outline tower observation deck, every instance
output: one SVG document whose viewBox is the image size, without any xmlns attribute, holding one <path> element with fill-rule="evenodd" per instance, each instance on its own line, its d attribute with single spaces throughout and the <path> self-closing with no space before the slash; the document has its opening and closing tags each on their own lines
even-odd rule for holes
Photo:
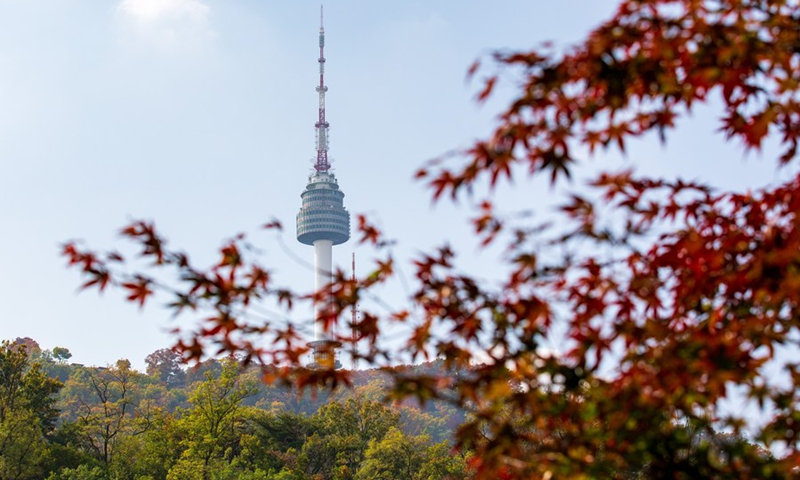
<svg viewBox="0 0 800 480">
<path fill-rule="evenodd" d="M 332 246 L 346 242 L 350 236 L 350 217 L 343 203 L 344 194 L 339 187 L 335 175 L 331 172 L 328 157 L 328 131 L 329 125 L 325 117 L 325 94 L 327 90 L 324 81 L 324 70 L 325 60 L 324 53 L 325 37 L 321 9 L 319 36 L 319 84 L 316 89 L 319 96 L 318 120 L 315 124 L 316 130 L 316 160 L 305 189 L 301 195 L 302 204 L 297 216 L 297 238 L 300 243 L 314 247 L 315 283 L 315 292 L 321 292 L 332 281 Z M 325 304 L 324 298 L 315 303 L 314 320 L 315 318 L 314 339 L 309 345 L 313 351 L 315 367 L 333 368 L 335 362 L 335 349 L 342 345 L 324 330 Z"/>
<path fill-rule="evenodd" d="M 344 193 L 340 190 L 335 176 L 331 173 L 315 172 L 309 176 L 308 184 L 301 195 L 302 205 L 297 217 L 297 238 L 299 242 L 308 245 L 314 245 L 315 241 L 324 240 L 331 241 L 333 246 L 344 243 L 349 239 L 350 223 L 349 214 L 343 205 Z"/>
</svg>

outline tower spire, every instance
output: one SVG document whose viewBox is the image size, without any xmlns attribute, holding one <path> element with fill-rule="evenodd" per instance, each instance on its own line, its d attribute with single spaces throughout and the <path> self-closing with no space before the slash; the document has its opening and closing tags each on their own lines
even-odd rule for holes
<svg viewBox="0 0 800 480">
<path fill-rule="evenodd" d="M 325 61 L 324 52 L 325 36 L 323 18 L 323 8 L 321 5 L 320 14 L 319 45 L 320 51 L 318 62 L 319 62 L 319 85 L 316 89 L 319 96 L 319 103 L 318 120 L 315 125 L 317 132 L 316 146 L 317 148 L 317 156 L 314 168 L 317 172 L 324 173 L 330 169 L 330 165 L 328 161 L 328 130 L 329 124 L 326 120 L 325 103 L 325 94 L 327 87 L 324 83 L 324 69 Z"/>
</svg>

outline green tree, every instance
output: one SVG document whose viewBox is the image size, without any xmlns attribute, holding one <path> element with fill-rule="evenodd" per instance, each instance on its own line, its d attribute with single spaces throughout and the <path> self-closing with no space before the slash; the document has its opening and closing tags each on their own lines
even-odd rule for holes
<svg viewBox="0 0 800 480">
<path fill-rule="evenodd" d="M 44 372 L 50 377 L 56 378 L 62 383 L 66 382 L 74 368 L 66 362 L 72 355 L 67 348 L 59 347 L 55 347 L 52 351 L 46 350 L 42 350 L 36 359 L 41 365 Z"/>
<path fill-rule="evenodd" d="M 54 347 L 52 350 L 52 355 L 55 360 L 60 363 L 64 363 L 72 357 L 71 352 L 67 348 L 61 347 Z"/>
<path fill-rule="evenodd" d="M 397 410 L 400 414 L 399 428 L 407 435 L 411 436 L 426 435 L 436 442 L 450 441 L 453 432 L 447 426 L 448 415 L 434 415 L 417 408 L 409 406 L 402 406 Z"/>
<path fill-rule="evenodd" d="M 241 451 L 240 438 L 240 428 L 245 421 L 246 410 L 242 403 L 244 399 L 254 394 L 257 389 L 254 383 L 242 381 L 239 364 L 232 360 L 224 360 L 222 364 L 222 370 L 217 378 L 210 371 L 206 377 L 206 381 L 199 383 L 189 397 L 190 408 L 179 420 L 177 427 L 182 430 L 182 453 L 178 461 L 170 470 L 168 478 L 199 478 L 207 480 L 212 479 L 212 472 L 229 465 Z"/>
<path fill-rule="evenodd" d="M 85 441 L 80 427 L 75 422 L 70 422 L 62 421 L 54 431 L 47 437 L 48 443 L 48 450 L 44 458 L 43 472 L 58 472 L 64 469 L 73 469 L 79 466 L 86 466 L 90 467 L 101 466 L 99 460 L 90 452 L 85 447 Z"/>
<path fill-rule="evenodd" d="M 363 460 L 370 441 L 380 439 L 392 428 L 399 424 L 399 415 L 381 402 L 365 400 L 356 397 L 352 397 L 343 402 L 331 402 L 323 406 L 312 418 L 318 433 L 310 438 L 303 447 L 303 455 L 308 461 L 310 475 L 323 472 L 323 478 L 334 478 L 333 473 L 338 472 L 335 478 L 352 478 Z"/>
<path fill-rule="evenodd" d="M 51 473 L 47 478 L 47 480 L 108 480 L 108 477 L 102 468 L 98 466 L 91 467 L 86 465 L 82 465 L 74 468 L 66 468 L 59 470 L 61 471 Z"/>
<path fill-rule="evenodd" d="M 252 417 L 250 421 L 254 424 L 254 430 L 260 431 L 266 443 L 274 444 L 277 450 L 286 451 L 293 448 L 297 449 L 301 448 L 306 439 L 311 433 L 314 428 L 314 421 L 305 415 L 292 413 L 285 411 L 279 411 L 275 412 L 261 412 L 259 415 Z"/>
<path fill-rule="evenodd" d="M 425 460 L 419 474 L 420 478 L 427 480 L 442 480 L 446 479 L 459 480 L 464 480 L 473 477 L 474 473 L 469 469 L 468 464 L 469 455 L 462 453 L 454 453 L 452 447 L 446 442 L 441 442 L 429 446 L 425 452 Z"/>
<path fill-rule="evenodd" d="M 205 360 L 197 362 L 194 366 L 190 367 L 186 372 L 186 382 L 190 385 L 197 382 L 204 382 L 207 378 L 207 373 L 216 376 L 220 374 L 223 368 L 221 362 L 213 357 Z"/>
<path fill-rule="evenodd" d="M 0 346 L 0 410 L 0 420 L 4 419 L 6 414 L 19 408 L 30 408 L 37 417 L 37 422 L 45 433 L 52 431 L 58 416 L 58 411 L 55 406 L 56 400 L 55 396 L 63 385 L 56 380 L 48 378 L 42 371 L 40 364 L 30 362 L 29 355 L 26 347 L 19 344 L 12 345 L 4 341 Z"/>
<path fill-rule="evenodd" d="M 4 341 L 0 346 L 0 478 L 11 480 L 20 480 L 39 477 L 48 447 L 45 436 L 53 431 L 58 413 L 54 406 L 61 383 L 44 375 L 38 363 L 30 363 L 26 343 L 11 343 Z"/>
<path fill-rule="evenodd" d="M 274 471 L 279 471 L 285 468 L 296 469 L 297 452 L 301 450 L 304 444 L 314 429 L 314 422 L 307 416 L 286 411 L 266 411 L 259 409 L 251 408 L 245 417 L 245 421 L 242 427 L 240 440 L 242 448 L 239 458 L 241 463 Z"/>
<path fill-rule="evenodd" d="M 182 433 L 177 425 L 178 419 L 160 409 L 156 409 L 149 413 L 147 429 L 136 435 L 125 435 L 116 443 L 112 461 L 107 469 L 110 478 L 141 480 L 147 478 L 162 480 L 166 478 L 171 467 L 177 462 L 181 452 Z"/>
<path fill-rule="evenodd" d="M 83 368 L 77 371 L 68 379 L 64 393 L 61 398 L 60 403 L 64 411 L 64 421 L 73 422 L 78 426 L 85 448 L 106 466 L 112 462 L 116 446 L 124 437 L 139 434 L 148 428 L 148 408 L 139 408 L 139 398 L 141 374 L 132 369 L 129 360 L 118 360 L 115 365 L 103 368 Z"/>
<path fill-rule="evenodd" d="M 41 465 L 47 446 L 35 415 L 29 409 L 16 409 L 6 413 L 0 424 L 0 478 L 11 480 L 36 479 L 41 473 Z"/>
<path fill-rule="evenodd" d="M 292 470 L 298 473 L 302 472 L 309 478 L 324 480 L 332 480 L 343 474 L 342 470 L 348 468 L 339 462 L 340 456 L 344 456 L 352 450 L 352 442 L 347 442 L 348 438 L 344 438 L 332 435 L 322 435 L 318 433 L 314 433 L 306 439 L 298 456 L 296 469 Z"/>
<path fill-rule="evenodd" d="M 357 480 L 391 480 L 401 478 L 411 480 L 417 480 L 422 479 L 421 472 L 425 463 L 425 451 L 430 437 L 409 437 L 393 426 L 382 439 L 371 441 L 367 450 L 365 459 L 355 478 Z"/>
</svg>

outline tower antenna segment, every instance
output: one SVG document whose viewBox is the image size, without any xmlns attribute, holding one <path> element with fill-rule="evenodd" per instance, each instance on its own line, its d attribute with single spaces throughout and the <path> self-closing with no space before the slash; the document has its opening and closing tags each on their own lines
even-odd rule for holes
<svg viewBox="0 0 800 480">
<path fill-rule="evenodd" d="M 329 124 L 326 120 L 325 99 L 325 95 L 327 88 L 324 83 L 324 73 L 325 59 L 324 54 L 325 36 L 323 18 L 323 8 L 321 5 L 320 14 L 319 45 L 320 52 L 318 60 L 319 66 L 319 85 L 316 89 L 318 93 L 319 99 L 318 120 L 315 125 L 317 132 L 317 138 L 316 142 L 317 152 L 317 156 L 314 168 L 318 172 L 325 173 L 331 168 L 328 159 L 328 132 Z"/>
</svg>

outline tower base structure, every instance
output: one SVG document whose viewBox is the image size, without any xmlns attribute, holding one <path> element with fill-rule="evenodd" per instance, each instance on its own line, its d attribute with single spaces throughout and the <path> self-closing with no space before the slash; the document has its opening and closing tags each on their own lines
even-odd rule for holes
<svg viewBox="0 0 800 480">
<path fill-rule="evenodd" d="M 312 369 L 335 369 L 340 367 L 339 363 L 336 359 L 336 349 L 342 346 L 341 342 L 333 340 L 316 340 L 308 343 L 308 345 L 312 350 L 313 362 L 307 366 Z"/>
</svg>

